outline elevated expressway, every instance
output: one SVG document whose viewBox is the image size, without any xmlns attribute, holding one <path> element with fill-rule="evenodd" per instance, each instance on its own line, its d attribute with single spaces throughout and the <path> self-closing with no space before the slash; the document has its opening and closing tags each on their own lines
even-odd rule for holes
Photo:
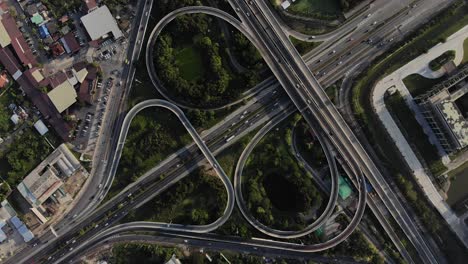
<svg viewBox="0 0 468 264">
<path fill-rule="evenodd" d="M 327 133 L 330 140 L 346 162 L 355 171 L 362 170 L 391 213 L 400 225 L 420 254 L 424 262 L 431 263 L 438 263 L 426 242 L 418 232 L 416 226 L 384 179 L 380 172 L 335 107 L 282 30 L 264 1 L 229 1 L 232 7 L 237 11 L 245 25 L 262 45 L 258 47 L 265 60 L 309 125 L 313 126 L 313 120 L 317 120 L 321 127 Z"/>
<path fill-rule="evenodd" d="M 213 254 L 206 251 L 222 251 L 228 248 L 233 249 L 237 252 L 241 252 L 244 254 L 252 253 L 253 254 L 260 254 L 265 257 L 272 258 L 280 257 L 283 258 L 299 258 L 311 260 L 315 263 L 361 264 L 365 262 L 358 262 L 351 257 L 339 256 L 332 258 L 311 253 L 305 253 L 276 250 L 270 250 L 266 251 L 261 249 L 255 249 L 251 246 L 242 244 L 241 240 L 235 241 L 228 239 L 224 239 L 220 235 L 217 241 L 210 240 L 206 234 L 207 239 L 205 239 L 205 235 L 200 235 L 200 237 L 190 238 L 180 236 L 177 234 L 165 234 L 154 232 L 149 233 L 143 232 L 132 232 L 130 233 L 119 233 L 103 236 L 95 240 L 87 246 L 89 254 L 93 254 L 93 252 L 98 252 L 104 247 L 108 247 L 117 243 L 127 243 L 131 242 L 136 243 L 152 243 L 160 245 L 177 246 L 184 245 L 189 247 L 202 249 L 210 255 Z M 80 252 L 77 251 L 71 256 L 73 264 L 80 256 Z"/>
<path fill-rule="evenodd" d="M 227 193 L 227 204 L 222 216 L 213 223 L 206 225 L 184 225 L 168 223 L 153 223 L 153 227 L 157 228 L 158 227 L 168 231 L 190 231 L 196 233 L 206 233 L 214 230 L 226 222 L 229 218 L 234 207 L 234 190 L 229 178 L 226 174 L 223 169 L 196 130 L 192 125 L 185 115 L 182 110 L 170 102 L 158 99 L 150 99 L 142 102 L 133 107 L 127 114 L 122 126 L 118 142 L 116 153 L 111 164 L 111 179 L 114 179 L 130 125 L 134 117 L 141 111 L 149 107 L 162 107 L 169 110 L 176 115 L 201 151 L 225 186 Z"/>
<path fill-rule="evenodd" d="M 359 192 L 359 204 L 355 215 L 348 226 L 337 236 L 323 243 L 312 245 L 299 245 L 274 241 L 266 243 L 265 241 L 253 243 L 255 245 L 275 249 L 281 249 L 302 252 L 312 252 L 321 251 L 335 246 L 347 238 L 354 230 L 357 226 L 364 212 L 366 203 L 366 197 L 365 182 L 361 173 L 357 170 L 356 172 Z M 188 226 L 160 223 L 134 222 L 133 223 L 120 225 L 103 232 L 111 232 L 115 229 L 123 232 L 136 229 L 141 230 L 156 230 L 161 229 L 166 231 L 189 231 L 210 232 L 212 229 L 204 227 Z M 216 9 L 205 7 L 199 7 L 193 8 L 189 7 L 179 9 L 169 14 L 158 23 L 167 23 L 173 19 L 178 15 L 193 13 L 207 13 L 225 19 L 243 32 L 250 39 L 248 32 L 242 29 L 241 25 L 233 21 L 237 21 L 227 14 Z M 131 120 L 136 113 L 146 106 L 146 101 L 136 106 L 137 110 L 130 110 L 128 121 L 124 122 L 124 126 L 119 138 L 119 149 L 116 151 L 117 155 L 113 158 L 111 173 L 115 172 L 129 126 Z M 295 237 L 309 233 L 318 228 L 321 223 L 323 223 L 330 214 L 335 205 L 337 196 L 337 189 L 331 199 L 323 216 L 317 222 L 313 224 L 300 234 L 286 234 L 286 237 Z M 188 122 L 179 108 L 175 109 L 171 103 L 167 102 L 163 104 L 159 101 L 160 106 L 169 107 L 182 121 L 184 125 L 189 132 L 194 128 L 190 125 L 186 125 Z M 195 141 L 200 140 L 201 142 L 196 142 L 202 151 L 206 150 L 205 156 L 211 159 L 210 152 L 194 130 L 191 134 Z M 331 170 L 336 170 L 336 166 L 333 157 L 328 156 L 332 162 Z M 214 168 L 219 168 L 219 165 L 214 158 L 210 162 Z M 228 206 L 225 212 L 232 209 L 230 205 L 233 200 L 228 198 Z M 69 253 L 55 261 L 59 263 L 68 257 Z M 230 188 L 226 187 L 228 191 L 228 197 L 233 198 Z M 222 169 L 219 174 L 223 180 L 225 175 Z M 218 226 L 222 223 L 217 221 L 212 226 Z M 148 49 L 146 54 L 152 54 L 152 50 Z M 336 182 L 337 175 L 336 171 L 333 174 Z M 82 248 L 84 244 L 78 245 L 77 249 Z M 221 219 L 225 216 L 229 217 L 230 211 L 229 215 L 225 213 Z M 150 41 L 149 45 L 153 46 L 155 44 Z M 147 105 L 154 105 L 154 102 Z M 225 186 L 229 185 L 225 182 Z"/>
<path fill-rule="evenodd" d="M 216 221 L 208 225 L 200 226 L 147 222 L 134 222 L 113 227 L 98 234 L 94 237 L 77 244 L 75 248 L 72 247 L 60 256 L 54 259 L 54 263 L 60 263 L 77 254 L 77 252 L 84 251 L 98 239 L 106 237 L 110 234 L 114 235 L 120 233 L 136 231 L 152 231 L 163 232 L 169 235 L 175 236 L 175 232 L 183 237 L 200 239 L 196 233 L 204 233 L 212 231 L 223 224 L 229 217 L 233 209 L 234 197 L 234 191 L 227 177 L 221 169 L 217 172 L 226 187 L 228 194 L 228 204 L 223 215 Z M 245 246 L 249 246 L 266 250 L 277 250 L 307 253 L 321 251 L 335 246 L 343 241 L 352 233 L 359 223 L 365 210 L 366 202 L 366 194 L 364 177 L 361 173 L 357 178 L 359 194 L 359 202 L 355 215 L 348 226 L 337 236 L 326 242 L 313 245 L 300 245 L 269 240 L 251 240 L 241 243 Z M 155 99 L 142 102 L 132 108 L 125 119 L 119 139 L 119 147 L 121 148 L 116 151 L 117 155 L 113 163 L 117 166 L 121 151 L 125 141 L 131 121 L 138 112 L 148 107 L 157 106 L 166 108 L 172 111 L 179 118 L 191 135 L 205 156 L 210 162 L 214 168 L 221 168 L 210 152 L 210 151 L 186 118 L 181 110 L 169 102 L 161 100 Z M 282 116 L 274 119 L 273 123 L 283 119 L 291 114 L 291 110 L 283 112 Z M 334 208 L 336 201 L 336 195 L 331 200 L 328 207 Z M 333 173 L 337 179 L 336 165 L 331 166 Z M 307 228 L 302 235 L 310 233 L 310 228 Z M 211 238 L 207 241 L 217 241 L 221 238 Z M 332 156 L 330 154 L 329 159 L 335 164 Z M 322 216 L 322 222 L 327 219 Z M 329 216 L 329 212 L 323 215 Z M 316 223 L 314 228 L 319 226 Z"/>
<path fill-rule="evenodd" d="M 135 189 L 133 188 L 131 189 L 127 189 L 129 190 L 125 193 L 124 194 L 128 193 L 129 192 L 133 189 Z M 170 163 L 173 164 L 170 166 L 175 166 L 175 164 L 174 163 Z M 307 59 L 310 61 L 311 61 L 311 58 Z M 270 111 L 271 113 L 274 111 Z M 225 143 L 224 145 L 226 145 Z M 166 165 L 165 167 L 167 167 Z"/>
</svg>

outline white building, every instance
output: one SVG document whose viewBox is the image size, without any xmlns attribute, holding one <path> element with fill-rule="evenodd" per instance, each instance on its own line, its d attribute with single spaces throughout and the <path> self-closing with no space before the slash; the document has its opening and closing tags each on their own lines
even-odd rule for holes
<svg viewBox="0 0 468 264">
<path fill-rule="evenodd" d="M 290 0 L 285 0 L 285 1 L 281 3 L 281 7 L 285 10 L 292 4 L 288 1 Z"/>
<path fill-rule="evenodd" d="M 110 33 L 115 40 L 123 36 L 121 31 L 118 26 L 116 21 L 109 10 L 107 6 L 103 5 L 86 15 L 81 17 L 81 21 L 87 32 L 91 40 L 93 41 L 110 37 Z"/>
</svg>

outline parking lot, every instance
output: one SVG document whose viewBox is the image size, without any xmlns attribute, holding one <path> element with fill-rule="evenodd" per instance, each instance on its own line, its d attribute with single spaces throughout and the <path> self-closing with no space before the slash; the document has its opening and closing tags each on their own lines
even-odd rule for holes
<svg viewBox="0 0 468 264">
<path fill-rule="evenodd" d="M 76 137 L 74 142 L 76 146 L 81 146 L 80 149 L 86 149 L 88 145 L 92 144 L 99 135 L 99 131 L 100 131 L 105 114 L 107 106 L 108 96 L 114 85 L 113 76 L 103 81 L 99 80 L 97 84 L 97 95 L 95 100 L 95 104 L 91 107 L 87 108 L 87 112 L 83 112 L 81 117 L 79 123 L 76 128 L 75 135 Z"/>
</svg>

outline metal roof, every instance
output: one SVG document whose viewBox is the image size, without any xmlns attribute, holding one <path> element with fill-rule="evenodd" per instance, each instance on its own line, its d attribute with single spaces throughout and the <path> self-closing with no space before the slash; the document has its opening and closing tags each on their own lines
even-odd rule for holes
<svg viewBox="0 0 468 264">
<path fill-rule="evenodd" d="M 35 128 L 41 136 L 45 134 L 49 131 L 47 127 L 45 125 L 42 120 L 38 120 L 34 125 Z"/>
<path fill-rule="evenodd" d="M 48 96 L 56 108 L 59 113 L 61 113 L 69 107 L 76 102 L 77 94 L 75 90 L 68 80 L 66 80 L 61 84 L 48 93 Z"/>
<path fill-rule="evenodd" d="M 114 18 L 107 7 L 104 5 L 84 16 L 81 19 L 83 25 L 87 31 L 92 41 L 93 40 L 97 40 L 109 33 L 112 33 L 115 39 L 122 37 L 123 35 L 117 24 L 116 20 Z"/>
</svg>

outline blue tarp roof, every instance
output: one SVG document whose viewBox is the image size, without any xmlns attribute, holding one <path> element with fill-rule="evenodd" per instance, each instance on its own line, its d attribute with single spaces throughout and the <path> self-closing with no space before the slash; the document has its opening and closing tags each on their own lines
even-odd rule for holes
<svg viewBox="0 0 468 264">
<path fill-rule="evenodd" d="M 39 33 L 41 38 L 45 38 L 49 36 L 50 34 L 46 26 L 47 25 L 41 25 L 39 28 Z"/>
<path fill-rule="evenodd" d="M 11 218 L 11 221 L 17 230 L 22 225 L 23 225 L 22 221 L 16 216 L 15 216 Z"/>
<path fill-rule="evenodd" d="M 5 241 L 7 237 L 5 233 L 1 230 L 0 231 L 0 243 L 4 241 L 4 239 Z"/>
<path fill-rule="evenodd" d="M 22 236 L 24 241 L 27 242 L 34 238 L 34 235 L 26 226 L 17 216 L 15 216 L 10 219 L 10 220 L 21 235 Z"/>
<path fill-rule="evenodd" d="M 18 230 L 21 235 L 22 236 L 24 241 L 27 242 L 28 242 L 34 238 L 34 236 L 32 232 L 24 225 Z"/>
</svg>

